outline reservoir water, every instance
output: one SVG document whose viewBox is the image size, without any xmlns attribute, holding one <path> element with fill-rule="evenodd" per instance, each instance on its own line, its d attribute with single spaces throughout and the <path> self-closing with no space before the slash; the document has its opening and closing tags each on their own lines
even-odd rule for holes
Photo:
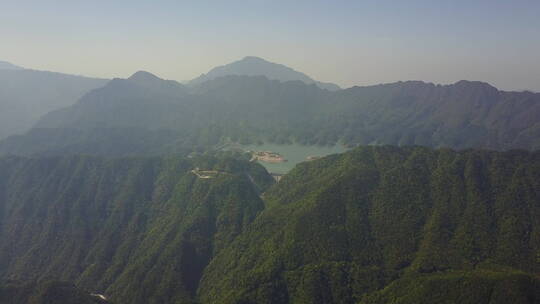
<svg viewBox="0 0 540 304">
<path fill-rule="evenodd" d="M 270 173 L 280 174 L 284 174 L 291 170 L 298 163 L 306 161 L 309 156 L 321 157 L 332 154 L 342 153 L 348 150 L 343 145 L 328 146 L 309 146 L 297 144 L 285 144 L 287 145 L 265 143 L 261 145 L 251 144 L 253 145 L 239 145 L 243 150 L 260 151 L 267 151 L 276 152 L 282 155 L 287 160 L 286 162 L 274 163 L 259 161 Z"/>
</svg>

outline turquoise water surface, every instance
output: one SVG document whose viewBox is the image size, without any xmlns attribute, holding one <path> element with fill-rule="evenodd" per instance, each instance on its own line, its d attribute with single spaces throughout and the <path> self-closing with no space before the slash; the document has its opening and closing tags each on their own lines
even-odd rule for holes
<svg viewBox="0 0 540 304">
<path fill-rule="evenodd" d="M 265 143 L 261 145 L 251 144 L 253 145 L 237 145 L 245 150 L 258 151 L 269 151 L 276 152 L 282 155 L 287 161 L 282 163 L 270 163 L 259 161 L 270 173 L 281 174 L 285 174 L 301 162 L 306 161 L 308 156 L 320 156 L 320 157 L 332 154 L 341 153 L 345 152 L 348 149 L 341 145 L 329 146 L 309 146 L 297 144 L 285 144 L 287 145 Z"/>
</svg>

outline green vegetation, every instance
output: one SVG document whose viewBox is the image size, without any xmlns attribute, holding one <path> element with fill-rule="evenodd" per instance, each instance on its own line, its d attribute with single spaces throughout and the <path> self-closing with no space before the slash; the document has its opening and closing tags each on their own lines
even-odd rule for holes
<svg viewBox="0 0 540 304">
<path fill-rule="evenodd" d="M 35 282 L 23 284 L 11 282 L 0 287 L 0 303 L 5 304 L 90 304 L 102 304 L 111 303 L 87 292 L 84 292 L 78 289 L 72 284 L 63 282 L 51 281 L 46 281 L 42 282 Z"/>
<path fill-rule="evenodd" d="M 26 281 L 52 278 L 76 283 L 82 289 L 105 295 L 117 303 L 187 303 L 195 295 L 202 272 L 213 256 L 220 251 L 255 218 L 265 205 L 258 195 L 274 182 L 261 165 L 228 158 L 199 157 L 191 160 L 175 158 L 129 158 L 109 160 L 85 156 L 29 159 L 12 157 L 0 159 L 0 274 L 2 278 Z M 195 168 L 228 172 L 211 179 L 200 179 L 190 171 Z"/>
<path fill-rule="evenodd" d="M 115 303 L 315 303 L 358 304 L 393 303 L 539 303 L 540 243 L 540 152 L 513 151 L 497 152 L 478 150 L 457 151 L 417 147 L 374 146 L 357 148 L 349 152 L 299 164 L 276 185 L 263 167 L 229 153 L 189 158 L 129 158 L 107 159 L 90 156 L 33 158 L 0 157 L 0 279 L 30 282 L 54 279 L 73 283 L 81 290 L 105 295 Z"/>
<path fill-rule="evenodd" d="M 477 270 L 468 272 L 461 271 L 441 273 L 413 275 L 397 280 L 381 291 L 366 296 L 358 304 L 384 304 L 388 303 L 403 304 L 457 303 L 464 304 L 502 304 L 511 303 L 515 304 L 538 303 L 540 299 L 540 278 L 521 272 L 508 270 L 504 271 Z"/>
<path fill-rule="evenodd" d="M 405 284 L 422 284 L 424 277 L 413 278 L 415 274 L 439 274 L 445 279 L 447 273 L 458 271 L 471 272 L 481 269 L 503 269 L 504 282 L 514 282 L 515 271 L 527 272 L 524 276 L 534 281 L 540 269 L 540 154 L 520 151 L 507 152 L 432 150 L 425 148 L 363 147 L 350 152 L 299 165 L 264 195 L 267 207 L 256 219 L 230 246 L 218 254 L 206 269 L 199 288 L 201 303 L 359 303 L 364 295 L 372 293 L 402 278 L 408 278 Z M 461 288 L 459 284 L 438 286 L 439 291 L 459 296 L 467 294 L 477 284 L 500 284 L 492 280 L 471 280 L 473 287 Z M 502 298 L 507 298 L 514 292 L 530 300 L 525 303 L 538 303 L 539 298 L 528 292 L 532 283 L 523 285 L 517 281 L 524 289 L 500 290 Z M 367 303 L 400 295 L 397 288 L 363 300 Z M 434 288 L 428 286 L 419 292 L 427 293 Z M 482 271 L 471 276 L 486 277 Z M 435 299 L 426 298 L 425 303 Z"/>
</svg>

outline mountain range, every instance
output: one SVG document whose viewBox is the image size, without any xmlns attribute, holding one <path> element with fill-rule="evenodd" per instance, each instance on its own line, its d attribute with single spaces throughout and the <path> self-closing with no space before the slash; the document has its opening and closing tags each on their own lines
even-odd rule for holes
<svg viewBox="0 0 540 304">
<path fill-rule="evenodd" d="M 150 303 L 211 304 L 381 304 L 385 303 L 540 304 L 540 93 L 502 91 L 482 81 L 461 81 L 448 85 L 409 81 L 343 89 L 318 83 L 300 72 L 254 57 L 247 57 L 184 84 L 140 70 L 127 79 L 105 80 L 9 67 L 0 71 L 0 133 L 8 137 L 0 141 L 0 304 Z M 284 176 L 273 176 L 246 151 L 222 148 L 227 145 L 263 144 L 346 146 L 350 151 L 301 162 Z"/>
<path fill-rule="evenodd" d="M 331 91 L 319 88 L 310 78 L 289 68 L 254 57 L 247 57 L 239 61 L 217 68 L 185 85 L 171 80 L 164 80 L 148 72 L 139 71 L 127 79 L 99 80 L 55 73 L 27 70 L 0 70 L 0 112 L 2 124 L 0 138 L 23 132 L 34 126 L 27 134 L 0 142 L 0 153 L 55 153 L 59 151 L 79 152 L 90 145 L 84 136 L 95 142 L 104 129 L 115 129 L 112 134 L 124 133 L 119 128 L 127 129 L 126 138 L 132 138 L 136 142 L 128 144 L 135 154 L 143 154 L 150 150 L 161 153 L 193 147 L 193 141 L 200 141 L 203 150 L 225 138 L 246 142 L 296 142 L 304 144 L 332 145 L 338 142 L 350 146 L 370 144 L 420 145 L 433 147 L 506 149 L 537 149 L 540 145 L 540 94 L 528 92 L 507 92 L 498 90 L 486 83 L 474 81 L 461 81 L 451 85 L 438 85 L 417 81 L 409 81 Z M 145 147 L 136 133 L 156 133 L 160 147 Z M 54 147 L 42 146 L 43 140 L 31 145 L 36 134 L 52 137 L 44 142 L 55 142 Z M 76 133 L 80 138 L 75 144 L 68 135 L 64 143 L 54 138 Z M 109 144 L 103 142 L 103 153 L 107 153 Z M 125 151 L 110 153 L 124 155 Z M 208 134 L 202 141 L 200 134 Z"/>
<path fill-rule="evenodd" d="M 340 143 L 348 146 L 382 144 L 405 146 L 414 145 L 460 149 L 471 148 L 483 148 L 499 150 L 520 149 L 534 150 L 540 148 L 540 94 L 527 92 L 504 92 L 482 82 L 461 81 L 451 85 L 438 85 L 416 81 L 402 82 L 330 91 L 298 81 L 279 81 L 260 76 L 226 76 L 207 81 L 195 86 L 185 86 L 175 81 L 163 80 L 147 72 L 138 72 L 128 79 L 114 79 L 102 87 L 85 94 L 76 104 L 46 114 L 24 135 L 11 137 L 0 142 L 0 154 L 14 154 L 35 155 L 39 154 L 92 153 L 107 155 L 186 153 L 211 149 L 227 138 L 236 142 L 253 143 L 257 142 L 296 143 L 311 145 L 333 145 Z"/>
<path fill-rule="evenodd" d="M 21 134 L 29 130 L 38 120 L 41 116 L 51 111 L 72 105 L 87 92 L 105 85 L 110 80 L 84 77 L 79 76 L 26 69 L 4 61 L 0 61 L 0 139 L 13 135 Z M 314 84 L 329 90 L 339 90 L 338 86 L 333 84 L 317 82 L 306 75 L 280 64 L 272 63 L 258 57 L 248 56 L 243 59 L 224 66 L 218 67 L 188 83 L 192 86 L 210 79 L 228 75 L 252 75 L 263 76 L 281 81 L 298 80 L 308 84 Z"/>
</svg>

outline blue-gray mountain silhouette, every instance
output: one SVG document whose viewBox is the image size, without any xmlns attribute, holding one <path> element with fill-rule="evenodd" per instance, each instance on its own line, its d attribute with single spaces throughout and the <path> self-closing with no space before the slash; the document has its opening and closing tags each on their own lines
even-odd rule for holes
<svg viewBox="0 0 540 304">
<path fill-rule="evenodd" d="M 23 69 L 22 67 L 18 66 L 15 65 L 5 61 L 0 61 L 0 70 L 19 70 Z"/>
<path fill-rule="evenodd" d="M 44 71 L 40 71 L 22 68 L 7 62 L 0 61 L 0 139 L 16 134 L 20 134 L 25 132 L 35 124 L 41 116 L 51 111 L 72 105 L 81 97 L 86 93 L 105 84 L 107 80 Z"/>
<path fill-rule="evenodd" d="M 284 65 L 270 62 L 258 57 L 248 56 L 240 60 L 226 65 L 215 67 L 206 74 L 203 74 L 197 78 L 189 82 L 190 85 L 194 85 L 220 77 L 231 75 L 250 76 L 264 76 L 272 80 L 286 81 L 299 80 L 307 84 L 314 84 L 321 88 L 333 91 L 341 89 L 338 85 L 331 83 L 325 83 L 314 80 L 305 74 L 297 71 Z"/>
</svg>

